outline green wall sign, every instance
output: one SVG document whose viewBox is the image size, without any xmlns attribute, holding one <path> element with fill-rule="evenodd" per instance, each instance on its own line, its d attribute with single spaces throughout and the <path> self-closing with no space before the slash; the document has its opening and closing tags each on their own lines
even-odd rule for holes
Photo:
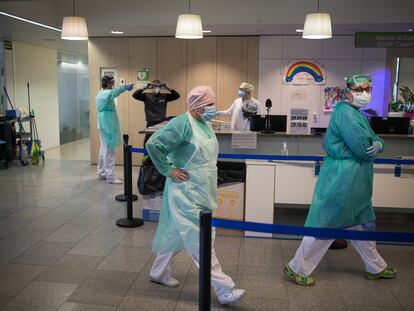
<svg viewBox="0 0 414 311">
<path fill-rule="evenodd" d="M 379 48 L 410 48 L 414 47 L 414 32 L 355 32 L 355 47 L 360 48 L 372 48 L 370 47 Z"/>
<path fill-rule="evenodd" d="M 146 82 L 150 81 L 151 77 L 151 69 L 148 67 L 137 67 L 137 82 Z"/>
</svg>

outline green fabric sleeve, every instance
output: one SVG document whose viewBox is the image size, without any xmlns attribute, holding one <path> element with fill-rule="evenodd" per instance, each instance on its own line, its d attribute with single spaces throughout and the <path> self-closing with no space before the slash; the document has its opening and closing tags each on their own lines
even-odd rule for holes
<svg viewBox="0 0 414 311">
<path fill-rule="evenodd" d="M 372 136 L 370 132 L 359 119 L 355 117 L 355 113 L 350 106 L 345 106 L 338 112 L 337 119 L 337 123 L 340 133 L 344 140 L 345 144 L 349 147 L 352 152 L 359 160 L 366 161 L 372 161 L 372 158 L 366 154 L 366 149 L 371 146 L 372 140 Z"/>
<path fill-rule="evenodd" d="M 110 100 L 113 100 L 124 92 L 126 91 L 125 85 L 120 85 L 120 86 L 116 88 L 111 90 L 109 97 Z"/>
<path fill-rule="evenodd" d="M 156 131 L 150 138 L 146 144 L 145 147 L 148 152 L 151 159 L 154 164 L 160 173 L 166 177 L 170 176 L 170 172 L 172 167 L 166 157 L 183 142 L 185 136 L 188 131 L 188 119 L 186 115 L 175 118 L 168 122 L 168 124 Z"/>
</svg>

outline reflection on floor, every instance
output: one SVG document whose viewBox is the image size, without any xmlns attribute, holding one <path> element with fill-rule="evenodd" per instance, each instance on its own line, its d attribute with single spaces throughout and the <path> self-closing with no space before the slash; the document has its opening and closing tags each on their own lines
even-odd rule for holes
<svg viewBox="0 0 414 311">
<path fill-rule="evenodd" d="M 90 139 L 84 139 L 80 140 L 62 145 L 62 146 L 47 150 L 45 153 L 47 159 L 71 160 L 79 160 L 90 161 Z"/>
<path fill-rule="evenodd" d="M 181 283 L 180 288 L 170 289 L 149 282 L 148 273 L 154 257 L 151 251 L 151 244 L 156 228 L 156 223 L 146 222 L 144 226 L 134 229 L 123 229 L 114 225 L 117 218 L 125 216 L 125 205 L 114 200 L 115 195 L 123 192 L 123 187 L 110 185 L 102 181 L 95 180 L 96 167 L 89 164 L 88 148 L 83 141 L 79 145 L 71 144 L 46 153 L 46 161 L 42 165 L 23 167 L 15 166 L 0 172 L 0 310 L 60 311 L 77 310 L 121 311 L 134 310 L 198 310 L 198 277 L 196 268 L 187 255 L 182 254 L 176 258 L 173 264 L 173 274 Z M 353 249 L 329 251 L 314 274 L 317 284 L 311 288 L 304 288 L 283 280 L 282 267 L 294 255 L 299 241 L 248 239 L 218 236 L 215 244 L 216 252 L 225 272 L 233 277 L 238 287 L 247 289 L 247 295 L 241 302 L 231 307 L 220 307 L 212 297 L 213 308 L 231 310 L 414 310 L 414 247 L 392 246 L 379 246 L 379 250 L 389 264 L 400 271 L 396 280 L 367 281 L 363 277 L 364 268 Z M 140 215 L 141 199 L 133 204 L 135 214 Z M 117 172 L 121 177 L 122 167 L 117 167 Z M 138 171 L 134 167 L 134 180 Z"/>
</svg>

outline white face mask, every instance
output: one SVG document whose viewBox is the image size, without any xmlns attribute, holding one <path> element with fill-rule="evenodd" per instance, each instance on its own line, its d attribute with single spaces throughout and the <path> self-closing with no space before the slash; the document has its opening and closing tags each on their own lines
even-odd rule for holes
<svg viewBox="0 0 414 311">
<path fill-rule="evenodd" d="M 359 108 L 366 107 L 364 106 L 368 105 L 371 100 L 371 93 L 367 93 L 365 90 L 363 93 L 355 92 L 351 91 L 353 96 L 353 101 L 351 104 Z"/>
</svg>

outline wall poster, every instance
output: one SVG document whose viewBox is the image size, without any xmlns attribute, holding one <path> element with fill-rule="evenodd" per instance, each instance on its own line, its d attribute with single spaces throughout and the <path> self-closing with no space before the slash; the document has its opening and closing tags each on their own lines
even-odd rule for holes
<svg viewBox="0 0 414 311">
<path fill-rule="evenodd" d="M 307 91 L 303 88 L 295 88 L 289 93 L 289 97 L 291 101 L 304 102 L 306 102 L 308 99 L 308 95 Z"/>
<path fill-rule="evenodd" d="M 114 78 L 115 82 L 117 81 L 117 69 L 112 67 L 113 68 L 107 67 L 101 67 L 101 74 L 100 78 L 102 79 L 103 76 L 109 76 Z"/>
<path fill-rule="evenodd" d="M 303 134 L 309 134 L 310 132 L 309 119 L 309 110 L 305 108 L 291 108 L 290 111 L 290 120 L 288 121 L 289 127 L 289 131 L 290 133 Z"/>
<path fill-rule="evenodd" d="M 302 85 L 325 85 L 326 73 L 325 67 L 317 61 L 309 60 L 298 60 L 285 64 L 283 78 L 283 84 Z"/>
<path fill-rule="evenodd" d="M 324 112 L 328 112 L 333 111 L 333 108 L 335 105 L 337 103 L 343 98 L 344 94 L 344 89 L 345 88 L 336 86 L 337 87 L 325 87 L 324 90 L 324 95 L 323 110 Z"/>
</svg>

